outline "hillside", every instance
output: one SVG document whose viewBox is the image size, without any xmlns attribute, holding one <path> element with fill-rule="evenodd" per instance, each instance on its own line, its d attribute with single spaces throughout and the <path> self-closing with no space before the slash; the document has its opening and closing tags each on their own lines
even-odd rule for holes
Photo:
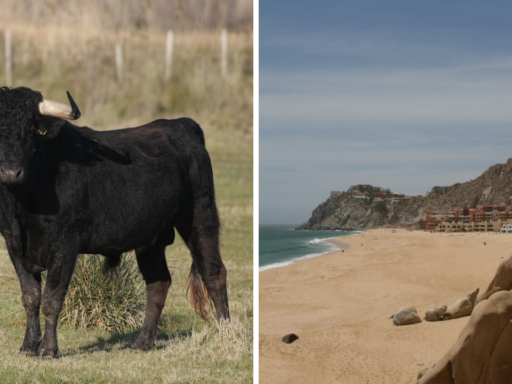
<svg viewBox="0 0 512 384">
<path fill-rule="evenodd" d="M 346 230 L 361 230 L 382 227 L 413 227 L 418 225 L 419 219 L 424 218 L 428 210 L 449 210 L 453 208 L 461 208 L 465 206 L 474 207 L 491 203 L 502 203 L 511 204 L 512 194 L 512 158 L 505 164 L 497 164 L 492 166 L 476 179 L 463 183 L 458 183 L 448 187 L 433 187 L 431 191 L 424 196 L 398 198 L 386 197 L 382 203 L 372 204 L 372 194 L 376 191 L 375 187 L 357 185 L 350 187 L 348 191 L 334 194 L 316 208 L 308 221 L 296 229 L 305 230 L 337 229 Z M 369 199 L 357 199 L 353 196 L 358 188 L 369 190 Z"/>
</svg>

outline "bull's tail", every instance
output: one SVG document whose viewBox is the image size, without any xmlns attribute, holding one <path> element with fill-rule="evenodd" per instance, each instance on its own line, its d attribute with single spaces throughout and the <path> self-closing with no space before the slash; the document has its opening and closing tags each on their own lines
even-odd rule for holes
<svg viewBox="0 0 512 384">
<path fill-rule="evenodd" d="M 212 300 L 203 281 L 195 264 L 196 263 L 192 263 L 191 269 L 188 280 L 188 285 L 187 289 L 186 296 L 193 308 L 195 313 L 205 321 L 209 322 L 207 315 L 207 311 L 211 306 Z"/>
</svg>

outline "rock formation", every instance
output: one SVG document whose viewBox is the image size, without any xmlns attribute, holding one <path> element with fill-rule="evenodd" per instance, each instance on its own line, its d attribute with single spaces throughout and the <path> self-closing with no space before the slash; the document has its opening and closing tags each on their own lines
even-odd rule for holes
<svg viewBox="0 0 512 384">
<path fill-rule="evenodd" d="M 493 279 L 486 290 L 483 290 L 478 296 L 476 300 L 476 304 L 477 304 L 486 299 L 487 299 L 496 292 L 501 291 L 508 291 L 512 289 L 512 254 L 509 258 L 500 263 Z"/>
<path fill-rule="evenodd" d="M 419 371 L 417 384 L 451 384 L 455 383 L 476 384 L 507 384 L 511 382 L 512 374 L 512 353 L 510 353 L 510 345 L 512 345 L 512 291 L 503 291 L 494 294 L 488 299 L 476 306 L 468 322 L 462 331 L 454 346 L 431 368 Z"/>
<path fill-rule="evenodd" d="M 361 185 L 352 186 L 348 191 L 335 194 L 315 208 L 310 219 L 296 229 L 311 230 L 360 230 L 381 227 L 408 227 L 417 226 L 420 218 L 424 219 L 428 210 L 449 210 L 466 206 L 473 207 L 490 203 L 505 203 L 510 206 L 512 199 L 512 159 L 509 159 L 506 164 L 498 164 L 491 167 L 475 180 L 463 183 L 457 183 L 448 187 L 435 187 L 426 195 L 403 200 L 393 200 L 388 198 L 382 203 L 373 205 L 369 199 L 356 200 L 353 196 L 353 191 L 357 188 L 361 189 Z"/>
</svg>

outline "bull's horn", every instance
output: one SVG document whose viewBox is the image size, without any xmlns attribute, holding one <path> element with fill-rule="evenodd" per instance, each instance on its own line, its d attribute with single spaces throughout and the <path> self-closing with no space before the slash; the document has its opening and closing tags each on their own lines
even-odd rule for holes
<svg viewBox="0 0 512 384">
<path fill-rule="evenodd" d="M 67 94 L 70 104 L 70 106 L 64 104 L 59 102 L 44 99 L 43 101 L 39 103 L 39 110 L 42 115 L 46 115 L 58 117 L 64 119 L 70 120 L 74 120 L 78 119 L 81 115 L 81 111 L 69 92 L 67 90 Z"/>
</svg>

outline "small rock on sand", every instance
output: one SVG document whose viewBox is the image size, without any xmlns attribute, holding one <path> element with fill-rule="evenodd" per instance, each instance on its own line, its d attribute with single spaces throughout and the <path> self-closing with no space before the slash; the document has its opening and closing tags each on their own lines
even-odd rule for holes
<svg viewBox="0 0 512 384">
<path fill-rule="evenodd" d="M 441 320 L 443 317 L 447 309 L 447 305 L 432 305 L 427 311 L 425 315 L 425 320 L 430 322 L 437 321 Z"/>
<path fill-rule="evenodd" d="M 282 340 L 284 343 L 289 344 L 293 343 L 295 341 L 299 338 L 297 335 L 292 333 L 293 334 L 288 334 L 283 337 Z"/>
<path fill-rule="evenodd" d="M 405 306 L 407 307 L 402 307 L 398 309 L 394 316 L 393 320 L 393 324 L 398 326 L 403 325 L 407 325 L 412 324 L 421 323 L 422 321 L 417 312 L 416 308 L 413 306 Z"/>
<path fill-rule="evenodd" d="M 457 301 L 448 308 L 442 320 L 447 320 L 454 319 L 465 316 L 470 315 L 473 309 L 473 305 L 471 303 L 468 298 L 464 298 Z"/>
<path fill-rule="evenodd" d="M 475 301 L 479 292 L 479 288 L 478 288 L 469 293 L 466 298 L 457 301 L 448 308 L 442 320 L 448 320 L 466 316 L 470 315 L 474 309 Z"/>
</svg>

